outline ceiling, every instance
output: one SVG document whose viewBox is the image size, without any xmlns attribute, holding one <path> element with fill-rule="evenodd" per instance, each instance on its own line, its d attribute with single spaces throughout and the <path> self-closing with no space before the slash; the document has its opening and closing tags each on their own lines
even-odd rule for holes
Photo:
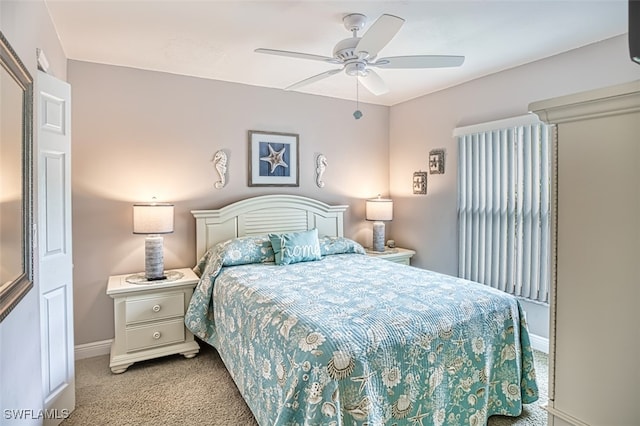
<svg viewBox="0 0 640 426">
<path fill-rule="evenodd" d="M 352 35 L 343 27 L 342 16 L 354 12 L 366 14 L 370 21 L 364 32 L 383 13 L 403 17 L 407 21 L 378 56 L 425 55 L 463 55 L 467 58 L 461 67 L 417 70 L 377 69 L 389 88 L 387 95 L 375 96 L 360 87 L 359 94 L 360 101 L 389 106 L 493 73 L 622 34 L 627 32 L 627 0 L 560 0 L 388 1 L 302 1 L 126 0 L 45 0 L 68 59 L 124 66 L 279 89 L 338 66 L 321 62 L 254 53 L 258 47 L 331 56 L 335 43 Z M 356 99 L 356 80 L 343 72 L 302 88 L 300 92 L 345 99 Z"/>
</svg>

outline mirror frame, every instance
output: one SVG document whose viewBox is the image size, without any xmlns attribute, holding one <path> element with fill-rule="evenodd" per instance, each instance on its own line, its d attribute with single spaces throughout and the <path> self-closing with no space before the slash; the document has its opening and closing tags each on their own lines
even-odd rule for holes
<svg viewBox="0 0 640 426">
<path fill-rule="evenodd" d="M 23 92 L 22 105 L 22 195 L 22 268 L 21 275 L 6 284 L 0 283 L 0 321 L 1 323 L 33 286 L 33 235 L 32 231 L 33 217 L 32 146 L 33 106 L 33 80 L 27 69 L 9 43 L 2 32 L 0 32 L 0 65 L 6 70 Z"/>
</svg>

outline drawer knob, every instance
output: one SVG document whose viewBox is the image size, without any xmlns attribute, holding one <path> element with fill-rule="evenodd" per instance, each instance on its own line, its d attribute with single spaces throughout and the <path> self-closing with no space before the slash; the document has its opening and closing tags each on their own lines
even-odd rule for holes
<svg viewBox="0 0 640 426">
<path fill-rule="evenodd" d="M 158 312 L 161 310 L 161 305 L 157 304 L 152 307 L 153 312 L 157 313 Z"/>
<path fill-rule="evenodd" d="M 161 335 L 162 334 L 158 331 L 157 331 L 153 333 L 152 337 L 157 340 L 158 339 L 160 339 Z"/>
</svg>

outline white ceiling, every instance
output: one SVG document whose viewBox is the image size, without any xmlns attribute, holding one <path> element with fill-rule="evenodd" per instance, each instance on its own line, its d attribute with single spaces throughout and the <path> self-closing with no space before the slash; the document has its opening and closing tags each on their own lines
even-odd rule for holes
<svg viewBox="0 0 640 426">
<path fill-rule="evenodd" d="M 627 32 L 627 0 L 560 0 L 388 1 L 304 1 L 124 0 L 45 0 L 67 56 L 71 59 L 139 68 L 273 88 L 283 88 L 298 81 L 339 66 L 320 62 L 254 53 L 259 47 L 331 56 L 335 43 L 351 35 L 343 26 L 342 17 L 349 13 L 364 13 L 369 19 L 369 25 L 384 12 L 402 17 L 406 22 L 390 43 L 380 52 L 380 56 L 427 54 L 463 55 L 467 58 L 460 68 L 413 70 L 377 69 L 391 91 L 377 98 L 360 87 L 360 101 L 384 105 L 392 105 L 457 84 L 615 36 Z M 346 99 L 355 99 L 356 85 L 354 78 L 341 73 L 303 88 L 301 92 Z"/>
</svg>

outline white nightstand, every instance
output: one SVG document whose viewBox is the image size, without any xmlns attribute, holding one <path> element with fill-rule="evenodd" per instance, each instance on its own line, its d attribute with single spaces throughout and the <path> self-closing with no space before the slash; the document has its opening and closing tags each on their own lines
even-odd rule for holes
<svg viewBox="0 0 640 426">
<path fill-rule="evenodd" d="M 168 271 L 175 279 L 150 282 L 131 283 L 142 274 L 128 274 L 108 277 L 107 294 L 114 299 L 115 337 L 111 347 L 110 368 L 113 373 L 122 373 L 135 362 L 178 353 L 182 354 L 185 358 L 193 358 L 199 351 L 199 346 L 192 334 L 184 325 L 184 317 L 194 289 L 200 279 L 190 268 Z"/>
<path fill-rule="evenodd" d="M 390 248 L 385 246 L 385 252 L 377 252 L 372 250 L 368 248 L 366 249 L 367 255 L 379 258 L 401 264 L 410 265 L 410 260 L 413 255 L 415 255 L 415 251 L 413 250 L 396 247 L 397 248 Z"/>
</svg>

